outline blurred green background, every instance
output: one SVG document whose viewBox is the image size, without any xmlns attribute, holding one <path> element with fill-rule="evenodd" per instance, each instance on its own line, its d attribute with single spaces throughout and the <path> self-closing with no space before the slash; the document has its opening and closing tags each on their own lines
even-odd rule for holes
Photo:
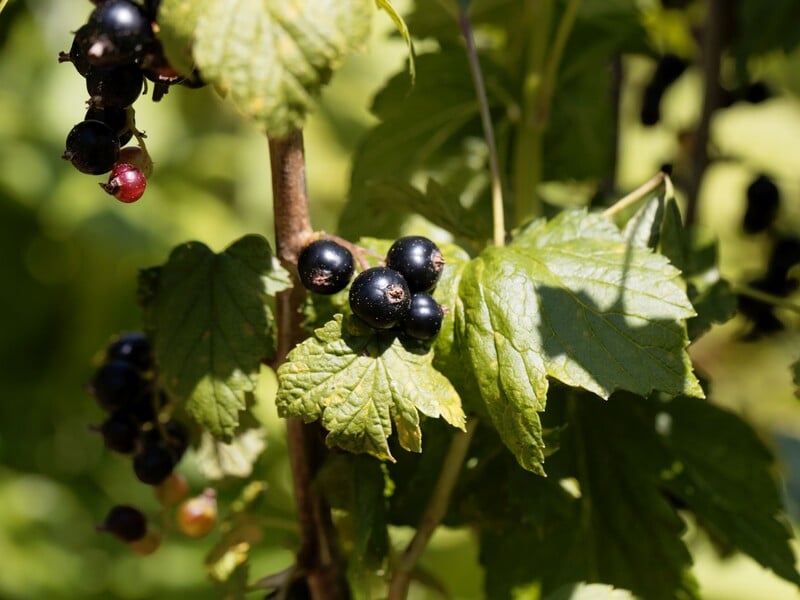
<svg viewBox="0 0 800 600">
<path fill-rule="evenodd" d="M 111 335 L 140 327 L 135 297 L 137 269 L 163 262 L 172 245 L 198 238 L 217 251 L 244 233 L 272 234 L 267 143 L 209 90 L 174 89 L 158 104 L 142 97 L 136 104 L 137 126 L 144 131 L 156 167 L 143 200 L 133 205 L 121 205 L 97 188 L 101 178 L 80 174 L 60 158 L 67 131 L 85 115 L 85 85 L 72 67 L 55 59 L 92 8 L 89 2 L 54 0 L 11 0 L 0 18 L 0 316 L 0 599 L 199 599 L 215 597 L 200 565 L 213 540 L 191 542 L 172 534 L 154 557 L 138 558 L 111 537 L 93 531 L 111 504 L 126 502 L 155 513 L 158 506 L 149 489 L 135 481 L 128 459 L 108 453 L 87 425 L 101 421 L 101 411 L 82 389 Z M 784 197 L 778 227 L 800 236 L 800 51 L 791 55 L 770 56 L 754 66 L 778 94 L 760 105 L 736 105 L 719 114 L 712 129 L 715 148 L 730 158 L 713 166 L 702 189 L 700 223 L 719 237 L 723 274 L 735 282 L 748 279 L 764 265 L 770 242 L 763 236 L 743 236 L 740 224 L 745 205 L 745 187 L 757 172 L 774 176 Z M 780 457 L 793 516 L 800 519 L 800 416 L 787 367 L 800 356 L 797 319 L 786 313 L 787 331 L 756 341 L 743 341 L 741 319 L 714 330 L 692 348 L 700 369 L 714 380 L 714 400 L 737 410 L 756 424 Z M 315 228 L 332 231 L 347 191 L 350 154 L 372 121 L 366 107 L 387 75 L 403 68 L 404 50 L 385 15 L 377 15 L 372 43 L 335 77 L 306 130 L 309 187 Z M 650 178 L 663 162 L 674 162 L 679 176 L 684 154 L 679 133 L 693 126 L 699 115 L 701 80 L 692 69 L 667 92 L 662 123 L 646 130 L 637 122 L 641 92 L 653 69 L 653 62 L 642 58 L 626 62 L 626 85 L 623 91 L 618 186 L 625 191 Z M 267 452 L 257 468 L 269 485 L 267 514 L 274 524 L 256 551 L 252 573 L 261 576 L 289 565 L 295 537 L 282 427 L 269 403 L 270 379 L 266 376 L 259 411 L 268 424 Z M 707 599 L 800 598 L 798 592 L 743 557 L 721 562 L 691 529 L 688 535 L 697 555 L 697 571 Z M 442 531 L 425 557 L 424 567 L 442 573 L 455 598 L 480 598 L 481 572 L 467 533 Z M 180 466 L 198 492 L 204 485 L 190 457 Z M 239 490 L 234 483 L 221 491 L 223 504 Z M 408 531 L 396 531 L 396 540 L 407 539 Z M 437 597 L 417 590 L 417 597 Z"/>
</svg>

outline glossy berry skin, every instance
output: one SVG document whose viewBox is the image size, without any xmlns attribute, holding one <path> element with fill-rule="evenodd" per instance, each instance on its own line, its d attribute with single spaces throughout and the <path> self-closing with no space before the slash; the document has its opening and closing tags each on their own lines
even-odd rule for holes
<svg viewBox="0 0 800 600">
<path fill-rule="evenodd" d="M 89 25 L 83 25 L 76 31 L 72 44 L 68 53 L 64 52 L 59 53 L 59 62 L 71 62 L 79 74 L 83 77 L 85 77 L 91 66 L 86 55 L 85 50 L 87 43 L 90 30 Z"/>
<path fill-rule="evenodd" d="M 144 193 L 146 188 L 146 178 L 140 169 L 134 165 L 123 163 L 117 163 L 112 170 L 107 183 L 99 185 L 108 193 L 124 203 L 132 203 L 140 199 Z"/>
<path fill-rule="evenodd" d="M 189 537 L 198 538 L 205 536 L 212 530 L 216 523 L 218 514 L 218 510 L 215 490 L 208 489 L 200 495 L 186 500 L 179 507 L 176 514 L 176 519 L 179 530 Z"/>
<path fill-rule="evenodd" d="M 147 371 L 151 369 L 153 365 L 152 348 L 148 339 L 142 332 L 130 332 L 119 336 L 106 348 L 106 360 L 111 361 L 118 360 L 127 362 L 142 371 Z"/>
<path fill-rule="evenodd" d="M 144 537 L 147 532 L 147 520 L 143 513 L 137 509 L 133 507 L 125 505 L 117 505 L 111 508 L 104 521 L 97 529 L 111 533 L 121 540 L 127 542 L 133 542 L 139 540 Z"/>
<path fill-rule="evenodd" d="M 424 236 L 407 236 L 398 239 L 392 245 L 387 253 L 386 266 L 397 271 L 403 275 L 411 292 L 426 292 L 432 290 L 440 278 L 444 265 L 444 259 L 439 249 L 434 242 Z"/>
<path fill-rule="evenodd" d="M 407 284 L 401 273 L 386 267 L 373 267 L 362 272 L 356 277 L 351 286 L 349 296 L 350 307 L 354 314 L 359 317 L 371 327 L 377 329 L 388 329 L 397 326 L 405 317 L 409 307 L 411 295 Z"/>
<path fill-rule="evenodd" d="M 773 180 L 768 176 L 761 174 L 752 181 L 747 189 L 747 207 L 743 222 L 743 228 L 746 233 L 754 234 L 763 231 L 769 227 L 775 219 L 779 210 L 780 200 L 779 190 Z"/>
<path fill-rule="evenodd" d="M 87 25 L 90 32 L 84 44 L 84 50 L 90 63 L 96 66 L 117 66 L 134 62 L 152 42 L 154 38 L 150 19 L 140 6 L 128 0 L 106 0 L 97 6 L 90 16 Z"/>
<path fill-rule="evenodd" d="M 179 462 L 186 450 L 188 449 L 190 436 L 188 428 L 181 422 L 174 418 L 162 424 L 154 424 L 154 427 L 145 434 L 144 438 L 146 444 L 151 444 L 164 443 L 171 452 L 175 463 Z"/>
<path fill-rule="evenodd" d="M 334 241 L 322 239 L 308 244 L 301 252 L 298 259 L 298 271 L 301 282 L 307 289 L 315 293 L 329 295 L 340 291 L 348 285 L 354 273 L 354 260 L 350 251 Z"/>
<path fill-rule="evenodd" d="M 104 364 L 98 369 L 89 385 L 89 391 L 97 400 L 101 407 L 110 412 L 115 411 L 128 405 L 140 396 L 147 385 L 140 375 L 138 370 L 125 361 L 113 361 Z"/>
<path fill-rule="evenodd" d="M 123 411 L 118 411 L 109 416 L 99 427 L 99 431 L 103 437 L 104 445 L 109 449 L 124 454 L 129 454 L 133 452 L 140 435 L 139 424 L 127 414 Z"/>
<path fill-rule="evenodd" d="M 148 153 L 138 146 L 128 146 L 121 149 L 119 155 L 118 162 L 135 166 L 141 171 L 145 178 L 149 178 L 152 174 L 153 170 L 153 163 Z"/>
<path fill-rule="evenodd" d="M 133 462 L 134 473 L 141 482 L 150 485 L 159 485 L 170 476 L 175 466 L 175 462 L 173 454 L 169 447 L 163 442 L 150 445 L 146 445 L 138 452 L 134 455 Z"/>
<path fill-rule="evenodd" d="M 81 172 L 96 175 L 106 173 L 112 169 L 119 155 L 119 142 L 117 134 L 103 122 L 91 120 L 86 120 L 74 126 L 67 136 L 66 141 L 66 148 L 62 158 L 69 161 Z"/>
<path fill-rule="evenodd" d="M 441 306 L 429 293 L 419 292 L 412 295 L 408 313 L 402 323 L 403 332 L 410 337 L 425 341 L 432 339 L 439 333 L 444 316 L 444 312 Z"/>
<path fill-rule="evenodd" d="M 137 64 L 109 67 L 92 67 L 86 75 L 86 88 L 90 96 L 90 104 L 95 107 L 101 107 L 106 108 L 110 107 L 125 108 L 133 104 L 142 92 L 144 78 Z"/>
<path fill-rule="evenodd" d="M 110 127 L 118 136 L 120 147 L 124 146 L 132 137 L 133 133 L 128 125 L 128 120 L 127 109 L 116 107 L 98 108 L 94 107 L 90 107 L 85 114 L 84 120 L 96 120 L 104 123 Z"/>
</svg>

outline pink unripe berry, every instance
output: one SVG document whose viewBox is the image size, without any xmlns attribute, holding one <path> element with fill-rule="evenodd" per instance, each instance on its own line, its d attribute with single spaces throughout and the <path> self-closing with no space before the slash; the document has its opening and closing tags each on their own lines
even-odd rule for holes
<svg viewBox="0 0 800 600">
<path fill-rule="evenodd" d="M 112 170 L 108 182 L 100 185 L 106 192 L 124 203 L 132 203 L 142 197 L 146 187 L 146 178 L 140 169 L 134 165 L 126 163 L 117 163 Z"/>
</svg>

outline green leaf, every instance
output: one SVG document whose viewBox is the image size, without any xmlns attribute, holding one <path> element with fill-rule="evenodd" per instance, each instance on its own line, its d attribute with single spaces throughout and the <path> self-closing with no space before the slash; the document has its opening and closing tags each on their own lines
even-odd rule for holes
<svg viewBox="0 0 800 600">
<path fill-rule="evenodd" d="M 254 464 L 266 447 L 266 432 L 262 427 L 238 432 L 230 442 L 223 442 L 206 433 L 202 436 L 200 445 L 197 451 L 198 468 L 202 475 L 211 481 L 229 477 L 247 478 L 252 474 Z"/>
<path fill-rule="evenodd" d="M 153 332 L 155 352 L 163 383 L 171 397 L 185 404 L 186 411 L 212 435 L 225 441 L 231 440 L 239 422 L 239 412 L 246 408 L 246 395 L 254 390 L 261 361 L 274 352 L 273 315 L 268 302 L 269 296 L 290 286 L 289 276 L 273 256 L 266 240 L 260 236 L 250 235 L 242 238 L 217 255 L 200 242 L 190 242 L 174 248 L 165 266 L 144 271 L 140 276 L 140 299 L 143 303 L 148 330 Z"/>
<path fill-rule="evenodd" d="M 671 395 L 684 394 L 703 396 L 685 349 L 688 343 L 683 320 L 695 314 L 680 284 L 679 274 L 663 257 L 647 249 L 627 244 L 617 228 L 603 217 L 580 211 L 565 212 L 549 223 L 538 221 L 505 248 L 488 248 L 465 268 L 458 293 L 463 303 L 463 322 L 455 322 L 464 334 L 465 349 L 491 418 L 502 437 L 524 468 L 541 473 L 544 454 L 538 412 L 545 409 L 549 375 L 571 386 L 584 388 L 606 398 L 617 388 L 644 394 L 656 389 Z"/>
<path fill-rule="evenodd" d="M 184 56 L 187 43 L 191 42 L 193 58 L 204 79 L 229 95 L 240 110 L 269 135 L 281 138 L 302 125 L 320 90 L 349 53 L 363 44 L 368 36 L 374 9 L 371 0 L 329 0 L 323 3 L 311 0 L 206 0 L 194 3 L 172 0 L 167 7 L 162 7 L 158 15 L 168 18 L 170 56 Z M 176 66 L 185 68 L 187 61 L 182 61 Z M 184 48 L 180 55 L 174 50 Z"/>
<path fill-rule="evenodd" d="M 385 11 L 389 15 L 398 31 L 406 43 L 408 51 L 409 70 L 412 86 L 415 82 L 416 74 L 415 53 L 412 39 L 407 26 L 401 15 L 397 11 L 390 0 L 375 0 L 378 7 Z"/>
<path fill-rule="evenodd" d="M 298 417 L 309 423 L 320 418 L 324 428 L 328 430 L 327 443 L 355 453 L 365 452 L 382 459 L 394 460 L 387 442 L 394 425 L 402 449 L 417 452 L 422 451 L 419 412 L 431 418 L 442 418 L 452 425 L 464 429 L 465 418 L 457 392 L 446 378 L 432 367 L 432 353 L 416 346 L 406 348 L 400 340 L 392 335 L 365 332 L 352 321 L 339 315 L 290 352 L 285 363 L 278 369 L 279 387 L 276 400 L 279 415 L 283 417 Z"/>
<path fill-rule="evenodd" d="M 665 212 L 665 191 L 663 187 L 650 197 L 648 201 L 626 220 L 623 232 L 624 236 L 628 242 L 642 247 L 657 248 L 660 238 L 661 229 Z"/>
<path fill-rule="evenodd" d="M 158 15 L 159 32 L 158 36 L 170 65 L 184 75 L 190 75 L 195 65 L 192 55 L 192 46 L 198 22 L 202 14 L 208 9 L 208 5 L 215 0 L 162 0 L 159 6 Z"/>
<path fill-rule="evenodd" d="M 634 600 L 637 598 L 628 591 L 617 589 L 611 586 L 599 584 L 576 583 L 565 586 L 546 596 L 545 600 Z"/>
</svg>

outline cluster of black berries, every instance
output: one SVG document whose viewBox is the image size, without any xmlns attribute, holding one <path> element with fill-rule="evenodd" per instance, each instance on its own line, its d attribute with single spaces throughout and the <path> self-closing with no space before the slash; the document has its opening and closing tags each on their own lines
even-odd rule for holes
<svg viewBox="0 0 800 600">
<path fill-rule="evenodd" d="M 166 395 L 155 382 L 155 369 L 151 345 L 147 337 L 140 333 L 128 333 L 119 337 L 107 347 L 103 364 L 96 371 L 88 387 L 89 392 L 108 415 L 100 425 L 93 427 L 102 437 L 106 447 L 115 452 L 132 456 L 133 469 L 136 476 L 143 483 L 155 486 L 156 496 L 163 505 L 170 506 L 179 502 L 188 490 L 186 479 L 172 472 L 189 446 L 189 431 L 183 423 L 174 418 L 163 420 L 161 414 L 168 403 Z M 129 543 L 150 540 L 143 546 L 134 546 L 138 551 L 154 550 L 152 540 L 146 537 L 148 530 L 133 513 L 140 512 L 132 507 L 119 506 L 112 509 L 101 529 L 109 531 Z"/>
<path fill-rule="evenodd" d="M 442 325 L 444 310 L 430 295 L 441 275 L 445 261 L 438 247 L 430 239 L 420 236 L 408 236 L 396 240 L 389 249 L 384 266 L 369 268 L 363 271 L 354 279 L 349 292 L 349 301 L 352 312 L 372 328 L 378 330 L 398 329 L 411 338 L 428 341 L 436 336 Z M 310 291 L 322 294 L 333 294 L 346 288 L 354 273 L 354 262 L 351 251 L 330 239 L 320 239 L 303 248 L 298 260 L 298 269 L 301 282 Z"/>
<path fill-rule="evenodd" d="M 155 33 L 157 27 L 155 20 L 160 0 L 144 0 L 141 4 L 131 0 L 92 0 L 96 6 L 86 23 L 76 31 L 70 50 L 59 54 L 60 62 L 71 62 L 85 81 L 90 98 L 84 120 L 73 127 L 66 139 L 66 149 L 62 156 L 83 173 L 97 175 L 110 172 L 108 181 L 100 186 L 107 192 L 123 202 L 134 202 L 142 196 L 153 165 L 143 143 L 143 135 L 135 129 L 132 105 L 142 92 L 146 78 L 153 83 L 153 100 L 159 100 L 173 84 L 186 82 L 169 64 Z M 134 135 L 137 139 L 139 146 L 123 148 Z M 201 82 L 188 82 L 193 86 Z"/>
</svg>

